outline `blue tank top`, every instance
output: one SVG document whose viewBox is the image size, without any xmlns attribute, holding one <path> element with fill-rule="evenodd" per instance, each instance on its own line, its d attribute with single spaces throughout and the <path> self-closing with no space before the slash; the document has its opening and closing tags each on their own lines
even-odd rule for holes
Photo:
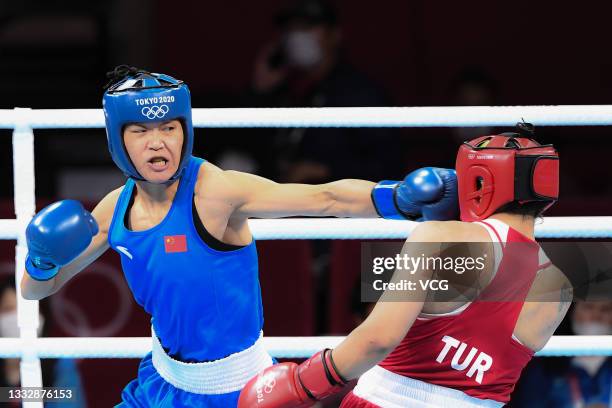
<svg viewBox="0 0 612 408">
<path fill-rule="evenodd" d="M 258 273 L 258 259 L 254 240 L 249 245 L 230 251 L 219 251 L 211 248 L 201 239 L 194 225 L 192 211 L 195 185 L 199 169 L 204 160 L 192 157 L 182 176 L 172 205 L 166 216 L 158 225 L 143 231 L 130 231 L 123 222 L 135 188 L 135 181 L 128 179 L 115 207 L 108 238 L 110 246 L 120 254 L 124 274 L 135 299 L 152 317 L 152 324 L 161 343 L 171 356 L 186 362 L 196 362 L 216 360 L 246 349 L 257 340 L 263 325 L 263 314 Z"/>
</svg>

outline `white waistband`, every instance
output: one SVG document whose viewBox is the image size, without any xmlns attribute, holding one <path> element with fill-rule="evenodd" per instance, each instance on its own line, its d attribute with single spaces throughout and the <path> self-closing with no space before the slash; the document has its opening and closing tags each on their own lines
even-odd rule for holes
<svg viewBox="0 0 612 408">
<path fill-rule="evenodd" d="M 194 363 L 188 363 L 175 360 L 166 353 L 152 328 L 153 345 L 152 350 L 152 362 L 159 375 L 167 382 L 177 388 L 188 392 L 200 394 L 223 394 L 241 390 L 247 382 L 261 371 L 273 364 L 272 359 L 265 349 L 262 340 L 263 335 L 261 332 L 258 339 L 251 347 L 222 359 L 210 362 Z"/>
<path fill-rule="evenodd" d="M 375 366 L 360 377 L 358 383 L 353 391 L 355 395 L 372 403 L 384 408 L 400 408 L 404 407 L 419 408 L 434 408 L 443 407 L 466 408 L 494 408 L 503 407 L 503 403 L 489 399 L 485 400 L 472 397 L 460 391 L 420 381 L 391 372 L 379 366 Z"/>
</svg>

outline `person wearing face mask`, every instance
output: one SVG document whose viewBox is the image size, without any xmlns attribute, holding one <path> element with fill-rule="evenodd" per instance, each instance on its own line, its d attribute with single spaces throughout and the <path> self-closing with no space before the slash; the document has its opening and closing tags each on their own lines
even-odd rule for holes
<svg viewBox="0 0 612 408">
<path fill-rule="evenodd" d="M 604 356 L 574 356 L 547 364 L 548 360 L 543 363 L 535 364 L 527 369 L 522 387 L 518 391 L 513 401 L 516 407 L 527 406 L 537 408 L 612 408 L 612 358 Z M 612 335 L 612 301 L 588 301 L 575 303 L 570 320 L 572 331 L 577 335 Z"/>
<path fill-rule="evenodd" d="M 75 400 L 70 402 L 70 408 L 76 408 L 85 407 L 85 393 L 82 386 L 80 377 L 74 359 L 43 359 L 42 364 L 44 387 L 55 387 L 74 390 Z M 17 297 L 14 276 L 10 275 L 0 280 L 0 337 L 20 337 L 19 328 L 17 322 Z M 0 387 L 20 387 L 20 372 L 19 359 L 13 358 L 0 360 Z M 39 316 L 40 323 L 38 332 L 38 336 L 44 336 L 50 329 L 49 320 L 44 318 L 48 311 L 44 301 L 41 305 L 42 312 Z M 61 403 L 45 403 L 46 407 L 61 406 Z M 17 402 L 14 407 L 20 407 L 21 403 Z"/>
<path fill-rule="evenodd" d="M 382 88 L 348 62 L 343 51 L 344 38 L 340 16 L 328 0 L 291 0 L 276 14 L 275 23 L 279 33 L 275 41 L 262 48 L 255 60 L 251 88 L 243 101 L 243 106 L 254 107 L 366 107 L 389 106 L 390 102 Z M 262 164 L 259 173 L 291 183 L 323 183 L 348 177 L 368 179 L 379 179 L 385 174 L 402 174 L 406 169 L 399 129 L 390 128 L 286 128 L 274 130 L 272 145 L 259 160 Z M 328 287 L 330 249 L 328 241 L 311 242 L 315 268 L 313 275 L 317 277 L 319 287 Z M 325 321 L 323 316 L 332 296 L 322 290 L 317 299 L 319 320 Z M 270 130 L 266 129 L 262 132 L 262 137 L 269 136 Z M 327 329 L 322 325 L 318 329 L 324 333 Z"/>
<path fill-rule="evenodd" d="M 336 107 L 359 106 L 389 106 L 384 90 L 348 63 L 342 52 L 343 37 L 337 12 L 328 1 L 320 0 L 296 0 L 289 3 L 276 15 L 275 22 L 279 30 L 279 37 L 261 50 L 255 62 L 251 91 L 242 104 L 253 107 Z M 289 182 L 323 182 L 347 176 L 365 178 L 379 178 L 384 174 L 400 172 L 403 168 L 396 129 L 332 128 L 310 128 L 306 129 L 279 129 L 275 137 L 274 166 L 267 171 Z M 380 157 L 389 158 L 383 162 Z"/>
<path fill-rule="evenodd" d="M 498 83 L 484 69 L 477 67 L 467 67 L 459 72 L 452 80 L 449 87 L 450 100 L 449 101 L 451 106 L 491 106 L 499 104 L 499 94 Z M 469 140 L 473 134 L 489 134 L 493 132 L 493 128 L 489 126 L 481 126 L 479 127 L 457 127 L 451 129 L 453 139 L 459 143 Z"/>
</svg>

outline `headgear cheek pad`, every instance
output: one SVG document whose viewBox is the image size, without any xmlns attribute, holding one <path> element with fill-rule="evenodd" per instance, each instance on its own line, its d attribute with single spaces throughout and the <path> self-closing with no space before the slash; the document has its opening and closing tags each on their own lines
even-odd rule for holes
<svg viewBox="0 0 612 408">
<path fill-rule="evenodd" d="M 125 126 L 134 123 L 158 122 L 163 121 L 180 120 L 183 126 L 184 138 L 181 158 L 177 171 L 169 180 L 177 179 L 187 164 L 192 153 L 194 135 L 192 122 L 190 93 L 186 84 L 167 75 L 146 72 L 138 70 L 127 73 L 124 78 L 108 87 L 103 97 L 103 108 L 105 116 L 108 145 L 111 156 L 116 165 L 121 169 L 126 176 L 139 180 L 144 180 L 134 166 L 125 148 L 123 138 L 123 130 Z"/>
<path fill-rule="evenodd" d="M 507 203 L 517 201 L 521 203 L 536 201 L 549 202 L 548 208 L 557 200 L 559 191 L 559 164 L 557 151 L 550 145 L 543 146 L 531 139 L 522 137 L 517 134 L 504 134 L 493 136 L 483 136 L 464 143 L 459 149 L 456 164 L 461 221 L 475 221 L 485 219 Z"/>
</svg>

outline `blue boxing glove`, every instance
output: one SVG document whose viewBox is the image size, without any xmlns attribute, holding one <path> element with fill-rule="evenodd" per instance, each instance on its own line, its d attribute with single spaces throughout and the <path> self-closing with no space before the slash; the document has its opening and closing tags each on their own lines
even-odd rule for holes
<svg viewBox="0 0 612 408">
<path fill-rule="evenodd" d="M 372 191 L 372 199 L 376 210 L 382 218 L 391 219 L 404 219 L 420 221 L 435 220 L 458 220 L 459 212 L 456 171 L 454 170 L 430 167 L 426 167 L 410 172 L 402 182 L 385 180 L 377 184 Z"/>
<path fill-rule="evenodd" d="M 33 217 L 26 229 L 26 238 L 28 249 L 28 255 L 26 259 L 26 271 L 33 279 L 42 281 L 50 279 L 57 275 L 59 268 L 71 262 L 87 248 L 98 231 L 98 225 L 90 213 L 84 208 L 80 202 L 73 200 L 66 200 L 57 202 L 46 207 Z"/>
</svg>

